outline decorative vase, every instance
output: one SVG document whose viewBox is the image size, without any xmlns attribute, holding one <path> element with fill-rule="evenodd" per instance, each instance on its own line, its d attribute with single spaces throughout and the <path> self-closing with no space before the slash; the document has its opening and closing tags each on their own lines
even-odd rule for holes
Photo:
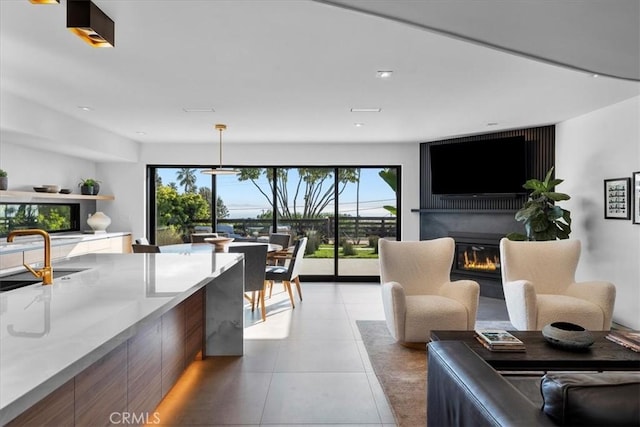
<svg viewBox="0 0 640 427">
<path fill-rule="evenodd" d="M 8 177 L 4 176 L 5 177 L 0 177 L 0 190 L 7 190 L 8 188 Z"/>
<path fill-rule="evenodd" d="M 111 219 L 107 215 L 100 211 L 99 211 L 87 218 L 87 224 L 97 233 L 106 232 L 106 228 L 110 225 Z"/>
</svg>

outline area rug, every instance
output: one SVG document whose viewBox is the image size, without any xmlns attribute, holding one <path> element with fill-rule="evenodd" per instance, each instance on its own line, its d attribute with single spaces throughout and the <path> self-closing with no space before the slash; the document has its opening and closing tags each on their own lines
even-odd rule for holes
<svg viewBox="0 0 640 427">
<path fill-rule="evenodd" d="M 375 320 L 356 320 L 357 324 L 374 371 L 388 400 L 393 412 L 398 427 L 426 426 L 426 400 L 427 356 L 426 349 L 409 348 L 396 343 L 387 330 L 385 321 Z M 509 322 L 493 321 L 478 321 L 475 327 L 482 328 L 513 329 Z"/>
</svg>

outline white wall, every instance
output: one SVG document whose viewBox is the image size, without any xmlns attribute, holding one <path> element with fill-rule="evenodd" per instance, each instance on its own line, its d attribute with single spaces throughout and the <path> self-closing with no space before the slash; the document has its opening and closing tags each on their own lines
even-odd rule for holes
<svg viewBox="0 0 640 427">
<path fill-rule="evenodd" d="M 556 177 L 566 180 L 557 189 L 573 197 L 562 205 L 572 213 L 572 238 L 582 240 L 582 253 L 577 275 L 577 280 L 606 280 L 616 284 L 617 292 L 614 313 L 614 321 L 628 327 L 640 330 L 640 225 L 632 224 L 631 220 L 604 219 L 604 179 L 630 177 L 634 171 L 640 171 L 640 96 L 560 123 L 556 128 Z"/>
<path fill-rule="evenodd" d="M 79 193 L 78 183 L 83 178 L 96 177 L 96 163 L 91 161 L 50 151 L 35 149 L 18 144 L 14 144 L 4 139 L 0 145 L 0 168 L 8 172 L 9 190 L 20 191 L 33 191 L 33 187 L 49 184 L 57 185 L 70 189 L 74 192 Z"/>
<path fill-rule="evenodd" d="M 413 144 L 374 144 L 365 146 L 360 144 L 297 145 L 293 144 L 224 144 L 224 163 L 240 166 L 280 166 L 284 165 L 307 166 L 339 166 L 370 165 L 374 166 L 395 165 L 402 165 L 402 178 L 401 182 L 402 194 L 401 206 L 402 212 L 402 239 L 407 240 L 419 240 L 419 215 L 409 210 L 419 207 L 419 142 Z M 97 175 L 102 179 L 105 192 L 115 194 L 116 198 L 115 202 L 101 202 L 98 207 L 112 218 L 111 230 L 131 230 L 134 237 L 145 235 L 145 172 L 147 164 L 162 164 L 179 165 L 216 163 L 217 157 L 210 144 L 162 144 L 157 145 L 142 146 L 139 163 L 112 163 L 98 164 Z"/>
</svg>

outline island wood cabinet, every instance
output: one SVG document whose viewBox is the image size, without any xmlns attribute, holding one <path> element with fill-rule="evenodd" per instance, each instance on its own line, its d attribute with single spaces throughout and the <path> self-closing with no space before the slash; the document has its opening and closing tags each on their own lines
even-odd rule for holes
<svg viewBox="0 0 640 427">
<path fill-rule="evenodd" d="M 203 288 L 150 324 L 144 326 L 133 336 L 7 424 L 7 426 L 32 426 L 45 425 L 68 426 L 103 426 L 123 424 L 123 417 L 127 417 L 127 425 L 154 422 L 154 410 L 178 379 L 187 366 L 202 353 L 204 341 L 203 333 L 205 289 Z"/>
</svg>

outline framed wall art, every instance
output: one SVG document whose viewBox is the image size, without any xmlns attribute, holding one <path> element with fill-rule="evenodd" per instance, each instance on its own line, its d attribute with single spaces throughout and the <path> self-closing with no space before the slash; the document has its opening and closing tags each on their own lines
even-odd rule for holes
<svg viewBox="0 0 640 427">
<path fill-rule="evenodd" d="M 631 190 L 633 203 L 633 211 L 632 216 L 633 220 L 633 224 L 640 224 L 640 171 L 633 173 L 632 182 L 632 186 Z"/>
<path fill-rule="evenodd" d="M 604 199 L 605 219 L 630 219 L 630 186 L 631 178 L 616 178 L 614 179 L 608 179 L 604 180 Z"/>
</svg>

